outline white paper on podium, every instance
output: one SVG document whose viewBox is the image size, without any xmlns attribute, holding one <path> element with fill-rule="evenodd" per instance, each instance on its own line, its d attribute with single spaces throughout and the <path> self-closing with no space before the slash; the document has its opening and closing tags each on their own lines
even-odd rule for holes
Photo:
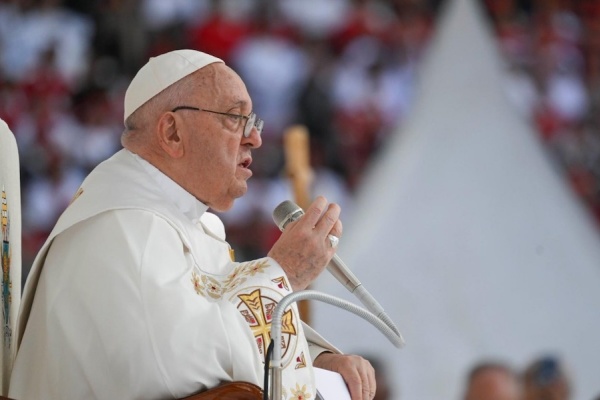
<svg viewBox="0 0 600 400">
<path fill-rule="evenodd" d="M 335 372 L 318 368 L 314 368 L 315 374 L 315 380 L 318 393 L 316 399 L 318 400 L 320 395 L 323 400 L 351 400 L 351 398 L 344 380 L 340 374 Z"/>
</svg>

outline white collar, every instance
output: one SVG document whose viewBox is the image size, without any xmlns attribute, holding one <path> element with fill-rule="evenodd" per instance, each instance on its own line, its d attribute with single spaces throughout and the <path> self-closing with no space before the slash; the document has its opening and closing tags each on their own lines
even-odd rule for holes
<svg viewBox="0 0 600 400">
<path fill-rule="evenodd" d="M 153 179 L 160 189 L 164 194 L 166 198 L 173 202 L 179 210 L 195 224 L 199 221 L 203 214 L 208 210 L 208 206 L 198 200 L 191 194 L 153 165 L 136 154 L 127 150 L 134 158 Z"/>
</svg>

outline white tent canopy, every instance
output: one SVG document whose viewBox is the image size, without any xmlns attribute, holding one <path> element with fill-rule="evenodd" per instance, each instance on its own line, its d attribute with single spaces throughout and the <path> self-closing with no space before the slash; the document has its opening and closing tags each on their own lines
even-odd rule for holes
<svg viewBox="0 0 600 400">
<path fill-rule="evenodd" d="M 550 161 L 536 134 L 508 101 L 502 88 L 503 68 L 493 37 L 476 0 L 449 0 L 420 76 L 419 94 L 410 117 L 390 142 L 363 181 L 338 252 L 401 329 L 408 345 L 397 351 L 376 329 L 355 316 L 323 303 L 313 305 L 313 325 L 344 351 L 372 354 L 384 360 L 396 397 L 405 400 L 460 399 L 466 371 L 477 362 L 487 358 L 500 359 L 520 368 L 546 351 L 558 356 L 570 367 L 575 400 L 589 400 L 600 393 L 599 365 L 600 353 L 600 237 L 591 220 Z M 314 288 L 345 298 L 352 298 L 333 278 L 323 277 Z"/>
</svg>

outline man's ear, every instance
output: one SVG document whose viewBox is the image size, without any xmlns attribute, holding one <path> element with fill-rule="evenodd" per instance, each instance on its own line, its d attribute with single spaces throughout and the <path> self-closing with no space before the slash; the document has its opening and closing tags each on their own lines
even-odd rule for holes
<svg viewBox="0 0 600 400">
<path fill-rule="evenodd" d="M 157 125 L 157 137 L 159 145 L 163 151 L 173 158 L 181 158 L 184 154 L 184 142 L 181 133 L 178 129 L 176 116 L 171 112 L 166 112 L 161 115 Z"/>
</svg>

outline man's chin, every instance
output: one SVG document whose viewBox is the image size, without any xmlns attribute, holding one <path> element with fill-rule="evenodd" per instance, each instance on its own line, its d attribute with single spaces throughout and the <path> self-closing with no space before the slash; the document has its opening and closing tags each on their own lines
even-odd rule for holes
<svg viewBox="0 0 600 400">
<path fill-rule="evenodd" d="M 229 210 L 233 207 L 235 200 L 239 199 L 245 195 L 247 191 L 247 186 L 244 186 L 243 189 L 241 188 L 231 195 L 229 198 L 225 199 L 217 204 L 211 204 L 210 208 L 218 212 L 225 212 Z"/>
</svg>

